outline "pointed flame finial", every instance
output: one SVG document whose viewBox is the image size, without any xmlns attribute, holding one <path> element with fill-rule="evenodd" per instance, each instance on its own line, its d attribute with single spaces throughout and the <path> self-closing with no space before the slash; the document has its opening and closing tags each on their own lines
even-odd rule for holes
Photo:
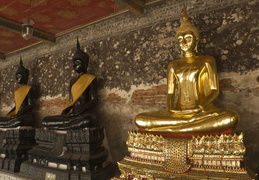
<svg viewBox="0 0 259 180">
<path fill-rule="evenodd" d="M 183 8 L 183 21 L 185 22 L 189 21 L 189 19 L 186 8 L 186 4 L 184 1 Z"/>
<path fill-rule="evenodd" d="M 20 54 L 20 66 L 23 66 L 22 56 Z"/>
<path fill-rule="evenodd" d="M 78 35 L 77 38 L 77 49 L 80 50 L 80 45 Z"/>
</svg>

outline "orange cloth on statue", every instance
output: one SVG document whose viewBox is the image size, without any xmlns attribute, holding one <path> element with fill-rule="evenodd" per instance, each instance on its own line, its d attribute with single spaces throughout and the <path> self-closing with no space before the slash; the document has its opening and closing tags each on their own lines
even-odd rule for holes
<svg viewBox="0 0 259 180">
<path fill-rule="evenodd" d="M 16 115 L 18 112 L 28 93 L 29 91 L 32 87 L 27 85 L 24 85 L 22 86 L 16 90 L 14 95 L 15 101 L 15 109 L 9 113 L 8 113 L 6 117 L 10 117 Z"/>
<path fill-rule="evenodd" d="M 75 103 L 83 93 L 86 89 L 96 77 L 96 76 L 89 74 L 83 74 L 83 75 L 79 77 L 79 78 L 72 86 L 71 90 L 73 101 L 70 102 L 63 110 L 64 110 L 73 106 Z"/>
</svg>

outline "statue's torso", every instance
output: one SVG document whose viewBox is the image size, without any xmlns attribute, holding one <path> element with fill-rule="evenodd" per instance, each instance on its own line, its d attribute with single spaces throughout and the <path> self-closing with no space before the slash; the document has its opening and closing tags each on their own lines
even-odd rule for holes
<svg viewBox="0 0 259 180">
<path fill-rule="evenodd" d="M 25 85 L 22 86 L 16 90 L 15 94 L 17 94 L 14 96 L 24 96 L 24 98 L 22 102 L 20 102 L 21 104 L 19 108 L 17 113 L 23 112 L 25 108 L 29 105 L 29 101 L 33 101 L 31 100 L 31 96 L 32 90 L 31 92 L 30 86 Z M 28 89 L 29 87 L 28 92 L 24 91 L 18 92 L 20 88 L 26 87 L 24 86 L 27 86 Z M 16 106 L 18 105 L 17 103 L 19 103 L 17 99 L 16 100 Z"/>
<path fill-rule="evenodd" d="M 78 113 L 79 110 L 84 106 L 91 100 L 90 85 L 89 85 L 83 93 L 82 93 L 73 106 L 73 111 L 71 112 L 75 114 Z M 72 91 L 72 87 L 74 83 L 77 83 L 75 82 L 79 79 L 77 78 L 73 79 L 71 81 L 71 93 L 73 97 Z"/>
<path fill-rule="evenodd" d="M 90 87 L 88 87 L 79 98 L 75 103 L 73 108 L 73 112 L 71 113 L 77 113 L 80 108 L 81 108 L 86 104 L 87 104 L 88 101 L 89 103 L 91 96 L 90 98 L 90 94 L 89 91 Z"/>
<path fill-rule="evenodd" d="M 25 108 L 29 105 L 28 102 L 28 95 L 27 95 L 22 104 L 19 110 L 18 111 L 18 112 L 22 112 L 24 108 Z"/>
<path fill-rule="evenodd" d="M 206 64 L 210 65 L 210 60 L 211 59 L 206 56 L 198 56 L 195 61 L 191 62 L 187 62 L 183 59 L 176 60 L 171 62 L 168 69 L 173 68 L 176 86 L 175 87 L 177 92 L 177 96 L 174 96 L 175 100 L 175 109 L 173 110 L 184 110 L 196 109 L 200 108 L 198 107 L 200 99 L 200 92 L 199 91 L 203 85 L 202 83 L 201 85 L 201 73 L 204 73 L 204 69 L 207 70 L 206 68 Z"/>
</svg>

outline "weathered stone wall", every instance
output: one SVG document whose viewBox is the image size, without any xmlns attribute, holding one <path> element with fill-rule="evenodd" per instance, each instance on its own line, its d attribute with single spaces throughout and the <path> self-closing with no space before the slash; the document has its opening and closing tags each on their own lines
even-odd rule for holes
<svg viewBox="0 0 259 180">
<path fill-rule="evenodd" d="M 58 38 L 57 43 L 53 44 L 42 43 L 30 49 L 8 56 L 6 62 L 1 62 L 0 81 L 1 103 L 2 115 L 8 111 L 13 104 L 13 92 L 17 86 L 13 87 L 15 83 L 14 73 L 18 65 L 19 55 L 23 56 L 25 66 L 30 69 L 30 84 L 34 86 L 36 96 L 35 117 L 39 120 L 48 115 L 60 114 L 62 108 L 68 99 L 68 88 L 71 77 L 76 75 L 72 70 L 71 58 L 75 49 L 76 35 L 80 38 L 81 45 L 90 55 L 91 61 L 89 67 L 89 73 L 96 74 L 99 78 L 99 104 L 96 109 L 99 119 L 99 124 L 104 126 L 106 130 L 107 141 L 111 156 L 114 162 L 121 160 L 127 153 L 126 145 L 127 131 L 137 129 L 134 123 L 134 118 L 139 112 L 166 109 L 166 67 L 170 61 L 182 57 L 176 42 L 175 31 L 179 27 L 182 7 L 182 1 L 174 0 L 167 0 L 147 7 L 144 15 L 138 16 L 127 13 L 97 24 L 89 26 Z M 258 172 L 259 168 L 259 107 L 259 68 L 258 39 L 258 16 L 257 11 L 258 1 L 254 0 L 243 1 L 237 0 L 220 1 L 216 0 L 192 0 L 187 1 L 189 14 L 192 21 L 201 31 L 200 54 L 212 55 L 216 58 L 218 67 L 221 92 L 215 103 L 220 107 L 237 111 L 240 115 L 241 121 L 236 132 L 245 131 L 247 153 L 246 160 L 250 168 Z"/>
</svg>

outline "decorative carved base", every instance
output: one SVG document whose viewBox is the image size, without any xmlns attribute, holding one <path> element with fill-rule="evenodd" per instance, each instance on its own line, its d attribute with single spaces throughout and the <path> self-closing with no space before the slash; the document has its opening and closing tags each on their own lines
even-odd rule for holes
<svg viewBox="0 0 259 180">
<path fill-rule="evenodd" d="M 18 175 L 20 174 L 18 173 L 16 173 L 8 171 L 1 169 L 0 170 L 0 179 L 3 180 L 31 180 L 31 178 Z"/>
<path fill-rule="evenodd" d="M 103 146 L 102 143 L 104 136 L 103 128 L 85 128 L 87 129 L 64 131 L 55 131 L 43 129 L 36 129 L 36 134 L 35 138 L 38 146 L 36 146 L 28 152 L 28 161 L 24 163 L 21 168 L 21 174 L 32 174 L 32 178 L 43 179 L 47 178 L 50 179 L 88 179 L 86 180 L 94 179 L 98 180 L 100 179 L 104 180 L 114 176 L 114 169 L 111 163 L 107 162 L 108 152 Z"/>
<path fill-rule="evenodd" d="M 121 161 L 117 163 L 121 172 L 120 178 L 113 178 L 113 180 L 119 179 L 128 180 L 148 180 L 161 179 L 165 180 L 170 179 L 220 179 L 255 179 L 256 175 L 248 170 L 243 161 L 243 157 L 245 153 L 245 147 L 243 143 L 243 134 L 237 135 L 236 134 L 232 135 L 228 134 L 214 135 L 194 136 L 191 138 L 176 138 L 149 133 L 129 132 L 129 137 L 127 141 L 128 149 L 130 153 L 130 157 L 126 157 Z"/>
<path fill-rule="evenodd" d="M 36 145 L 35 142 L 34 135 L 35 137 L 35 132 L 34 128 L 30 127 L 17 127 L 19 128 L 1 129 L 0 134 L 0 141 L 1 146 L 0 151 L 0 168 L 6 170 L 14 172 L 19 172 L 21 164 L 27 159 L 27 151 L 31 149 L 32 147 Z"/>
</svg>

